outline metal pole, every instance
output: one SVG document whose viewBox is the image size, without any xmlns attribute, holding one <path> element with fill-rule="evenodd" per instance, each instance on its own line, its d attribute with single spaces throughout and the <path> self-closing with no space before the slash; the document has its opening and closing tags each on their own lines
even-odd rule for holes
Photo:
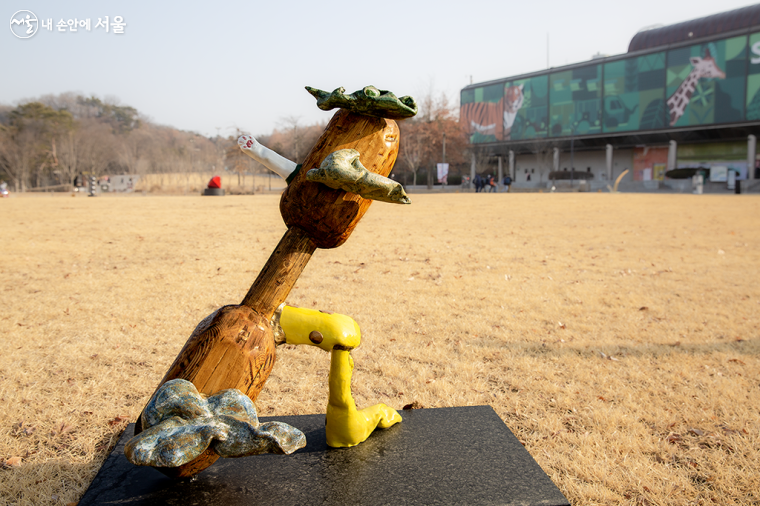
<svg viewBox="0 0 760 506">
<path fill-rule="evenodd" d="M 673 170 L 676 168 L 677 160 L 677 142 L 674 140 L 670 140 L 669 145 L 667 163 L 667 171 Z"/>
<path fill-rule="evenodd" d="M 748 165 L 747 172 L 747 180 L 755 180 L 756 150 L 756 135 L 748 135 L 748 157 L 747 161 Z"/>
<path fill-rule="evenodd" d="M 500 154 L 498 157 L 498 172 L 497 179 L 498 177 L 497 186 L 499 192 L 503 191 L 503 168 L 502 157 Z"/>
<path fill-rule="evenodd" d="M 442 163 L 445 164 L 446 162 L 446 134 L 444 130 L 443 134 L 442 149 Z M 446 184 L 445 183 L 446 179 L 444 178 L 442 181 L 442 192 Z"/>
<path fill-rule="evenodd" d="M 442 152 L 442 162 L 445 163 L 446 163 L 446 134 L 447 133 L 443 132 Z"/>
<path fill-rule="evenodd" d="M 571 137 L 571 189 L 573 188 L 574 178 L 574 136 L 572 136 Z M 573 135 L 574 135 L 574 128 L 573 130 Z"/>
<path fill-rule="evenodd" d="M 475 178 L 476 174 L 476 156 L 474 150 L 473 150 L 471 154 L 471 160 L 470 181 L 470 185 L 474 185 Z"/>
<path fill-rule="evenodd" d="M 613 176 L 613 146 L 610 144 L 606 144 L 606 164 L 607 180 L 612 182 Z"/>
</svg>

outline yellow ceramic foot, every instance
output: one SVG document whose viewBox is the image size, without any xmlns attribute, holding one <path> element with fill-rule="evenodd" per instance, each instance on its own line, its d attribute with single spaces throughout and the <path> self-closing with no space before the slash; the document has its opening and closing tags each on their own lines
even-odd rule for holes
<svg viewBox="0 0 760 506">
<path fill-rule="evenodd" d="M 402 418 L 397 411 L 382 403 L 358 411 L 352 397 L 350 385 L 353 367 L 353 360 L 350 354 L 350 350 L 360 345 L 360 329 L 354 320 L 345 315 L 325 313 L 320 311 L 285 306 L 281 311 L 279 323 L 285 335 L 285 339 L 288 344 L 306 344 L 316 346 L 331 352 L 331 365 L 329 377 L 329 397 L 326 418 L 326 438 L 328 446 L 337 447 L 347 447 L 354 446 L 364 441 L 377 428 L 387 428 L 401 421 Z"/>
<path fill-rule="evenodd" d="M 358 411 L 351 394 L 350 385 L 353 362 L 349 352 L 344 350 L 332 350 L 331 365 L 329 380 L 329 388 L 330 392 L 326 420 L 326 436 L 327 444 L 332 447 L 347 447 L 354 446 L 366 440 L 376 427 L 387 428 L 402 420 L 401 416 L 396 411 L 384 404 L 378 404 Z"/>
</svg>

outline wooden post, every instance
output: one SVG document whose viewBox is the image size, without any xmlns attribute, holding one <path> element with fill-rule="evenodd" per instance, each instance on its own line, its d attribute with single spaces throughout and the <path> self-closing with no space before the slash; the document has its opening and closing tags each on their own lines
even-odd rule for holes
<svg viewBox="0 0 760 506">
<path fill-rule="evenodd" d="M 288 229 L 264 266 L 241 303 L 268 319 L 272 316 L 277 307 L 283 303 L 316 249 L 316 245 L 302 229 L 294 226 Z"/>
</svg>

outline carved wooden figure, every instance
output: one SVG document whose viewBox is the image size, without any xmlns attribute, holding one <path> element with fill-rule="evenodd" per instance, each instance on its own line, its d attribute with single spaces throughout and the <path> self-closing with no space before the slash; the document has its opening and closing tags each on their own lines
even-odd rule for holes
<svg viewBox="0 0 760 506">
<path fill-rule="evenodd" d="M 351 95 L 344 95 L 341 88 L 332 93 L 339 107 L 350 107 L 361 113 L 341 109 L 333 117 L 300 167 L 261 146 L 252 137 L 244 136 L 238 141 L 242 150 L 288 180 L 288 186 L 281 198 L 280 210 L 288 229 L 240 304 L 224 306 L 200 322 L 161 381 L 159 387 L 170 380 L 179 379 L 190 381 L 201 395 L 212 395 L 224 389 L 238 389 L 253 401 L 258 396 L 275 363 L 275 340 L 270 322 L 275 311 L 285 300 L 316 248 L 335 248 L 346 241 L 372 202 L 363 196 L 401 203 L 410 203 L 399 185 L 386 178 L 394 164 L 398 153 L 399 129 L 394 120 L 382 116 L 401 118 L 416 114 L 416 106 L 410 97 L 397 98 L 388 92 L 368 87 Z M 210 447 L 199 456 L 178 467 L 160 469 L 166 474 L 175 477 L 192 476 L 214 463 L 220 456 Z M 320 107 L 327 109 L 336 106 L 323 91 L 308 90 L 323 102 Z M 137 419 L 135 433 L 142 432 L 141 420 Z M 329 155 L 342 150 L 353 150 L 357 153 L 346 151 L 329 159 Z"/>
</svg>

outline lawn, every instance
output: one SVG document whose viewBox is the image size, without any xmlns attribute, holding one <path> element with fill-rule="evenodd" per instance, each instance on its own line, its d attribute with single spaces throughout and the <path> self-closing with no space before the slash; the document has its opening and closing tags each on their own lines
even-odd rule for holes
<svg viewBox="0 0 760 506">
<path fill-rule="evenodd" d="M 344 247 L 317 251 L 290 296 L 289 303 L 351 315 L 362 327 L 362 346 L 354 352 L 353 396 L 360 408 L 381 401 L 398 409 L 415 401 L 424 408 L 490 404 L 573 505 L 760 504 L 760 218 L 760 199 L 753 195 L 541 194 L 412 195 L 412 206 L 375 203 Z M 211 197 L 189 196 L 18 196 L 0 201 L 3 232 L 0 269 L 0 502 L 16 505 L 76 504 L 127 423 L 133 422 L 197 323 L 221 305 L 239 303 L 285 230 L 275 195 Z M 261 416 L 278 416 L 325 412 L 329 355 L 314 347 L 280 346 L 275 368 L 256 404 Z"/>
</svg>

